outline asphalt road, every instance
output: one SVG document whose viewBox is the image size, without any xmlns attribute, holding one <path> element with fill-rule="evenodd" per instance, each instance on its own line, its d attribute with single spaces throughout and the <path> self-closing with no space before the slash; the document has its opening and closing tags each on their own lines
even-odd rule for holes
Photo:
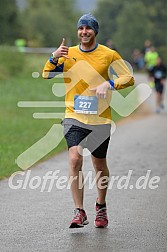
<svg viewBox="0 0 167 252">
<path fill-rule="evenodd" d="M 108 155 L 108 163 L 111 175 L 115 180 L 108 190 L 107 199 L 109 222 L 108 228 L 104 229 L 96 229 L 93 224 L 95 215 L 94 205 L 96 198 L 96 187 L 89 188 L 92 184 L 87 182 L 85 186 L 85 206 L 90 224 L 80 229 L 69 229 L 68 227 L 72 217 L 73 205 L 70 190 L 67 188 L 68 184 L 58 179 L 62 176 L 68 176 L 68 155 L 66 151 L 45 162 L 41 163 L 32 169 L 16 176 L 10 183 L 8 179 L 0 181 L 0 251 L 5 252 L 31 252 L 36 251 L 47 252 L 79 252 L 95 252 L 99 251 L 112 252 L 166 252 L 167 250 L 167 131 L 167 108 L 160 114 L 154 114 L 154 94 L 147 100 L 145 108 L 140 109 L 140 116 L 136 117 L 131 117 L 123 123 L 118 124 L 116 130 L 111 139 Z M 57 178 L 54 182 L 53 187 L 48 182 L 44 187 L 43 178 L 49 171 L 51 176 L 57 170 Z M 89 155 L 84 160 L 84 169 L 85 176 L 93 170 Z M 144 76 L 137 75 L 136 79 L 138 83 L 146 80 Z M 10 189 L 12 185 L 19 189 Z M 59 188 L 65 184 L 65 188 Z M 165 101 L 167 106 L 167 95 Z M 127 183 L 129 177 L 131 180 Z"/>
</svg>

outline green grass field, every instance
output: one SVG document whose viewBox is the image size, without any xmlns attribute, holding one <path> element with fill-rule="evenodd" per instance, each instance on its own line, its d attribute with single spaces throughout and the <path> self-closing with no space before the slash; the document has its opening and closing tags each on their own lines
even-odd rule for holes
<svg viewBox="0 0 167 252">
<path fill-rule="evenodd" d="M 41 73 L 43 67 L 49 55 L 40 55 L 32 54 L 26 55 L 14 52 L 10 53 L 6 50 L 2 50 L 0 56 L 0 68 L 1 72 L 0 77 L 0 100 L 1 104 L 0 109 L 1 120 L 0 143 L 0 179 L 10 176 L 14 172 L 20 169 L 15 162 L 16 158 L 24 151 L 45 135 L 56 121 L 56 119 L 33 119 L 33 112 L 58 112 L 57 108 L 21 108 L 16 105 L 20 101 L 55 101 L 57 99 L 52 92 L 52 86 L 55 81 L 53 80 L 44 80 L 41 76 L 36 79 L 32 77 L 32 72 L 37 72 Z M 66 148 L 65 140 L 63 139 L 59 146 L 42 159 L 40 162 L 58 153 Z M 119 120 L 121 117 L 113 111 L 113 117 L 114 121 Z M 125 95 L 132 89 L 128 89 L 122 93 Z"/>
</svg>

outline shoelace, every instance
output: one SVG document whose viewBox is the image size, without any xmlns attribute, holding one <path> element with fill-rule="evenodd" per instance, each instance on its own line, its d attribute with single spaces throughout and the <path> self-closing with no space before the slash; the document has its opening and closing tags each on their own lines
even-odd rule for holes
<svg viewBox="0 0 167 252">
<path fill-rule="evenodd" d="M 79 210 L 77 209 L 75 209 L 74 212 L 74 219 L 76 220 L 80 219 L 81 215 Z"/>
<path fill-rule="evenodd" d="M 96 211 L 96 218 L 101 219 L 102 220 L 107 219 L 107 214 L 106 210 L 108 210 L 104 207 L 105 208 L 100 208 L 100 209 Z"/>
</svg>

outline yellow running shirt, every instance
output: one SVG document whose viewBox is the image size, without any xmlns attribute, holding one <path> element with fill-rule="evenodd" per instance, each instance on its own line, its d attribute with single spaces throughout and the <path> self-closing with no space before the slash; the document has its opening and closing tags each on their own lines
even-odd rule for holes
<svg viewBox="0 0 167 252">
<path fill-rule="evenodd" d="M 112 94 L 112 90 L 108 90 L 106 99 L 101 99 L 96 97 L 96 93 L 95 88 L 102 83 L 109 80 L 113 78 L 112 75 L 116 76 L 113 82 L 113 89 L 117 89 L 116 90 L 125 88 L 134 84 L 134 79 L 126 65 L 120 55 L 116 51 L 112 50 L 105 46 L 96 43 L 96 47 L 92 50 L 88 51 L 83 51 L 79 46 L 69 47 L 68 55 L 68 59 L 63 57 L 59 58 L 58 63 L 54 63 L 51 58 L 47 61 L 44 67 L 43 72 L 43 77 L 47 79 L 52 78 L 58 75 L 63 73 L 64 81 L 66 88 L 65 103 L 66 105 L 65 118 L 72 118 L 77 120 L 85 124 L 97 125 L 98 124 L 110 124 L 111 120 L 111 114 L 110 103 Z"/>
</svg>

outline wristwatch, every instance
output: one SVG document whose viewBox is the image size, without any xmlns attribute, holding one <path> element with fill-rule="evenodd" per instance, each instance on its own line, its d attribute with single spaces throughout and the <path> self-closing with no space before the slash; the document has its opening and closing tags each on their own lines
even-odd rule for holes
<svg viewBox="0 0 167 252">
<path fill-rule="evenodd" d="M 58 62 L 58 58 L 56 57 L 55 56 L 53 51 L 51 58 L 54 63 L 57 63 Z"/>
</svg>

